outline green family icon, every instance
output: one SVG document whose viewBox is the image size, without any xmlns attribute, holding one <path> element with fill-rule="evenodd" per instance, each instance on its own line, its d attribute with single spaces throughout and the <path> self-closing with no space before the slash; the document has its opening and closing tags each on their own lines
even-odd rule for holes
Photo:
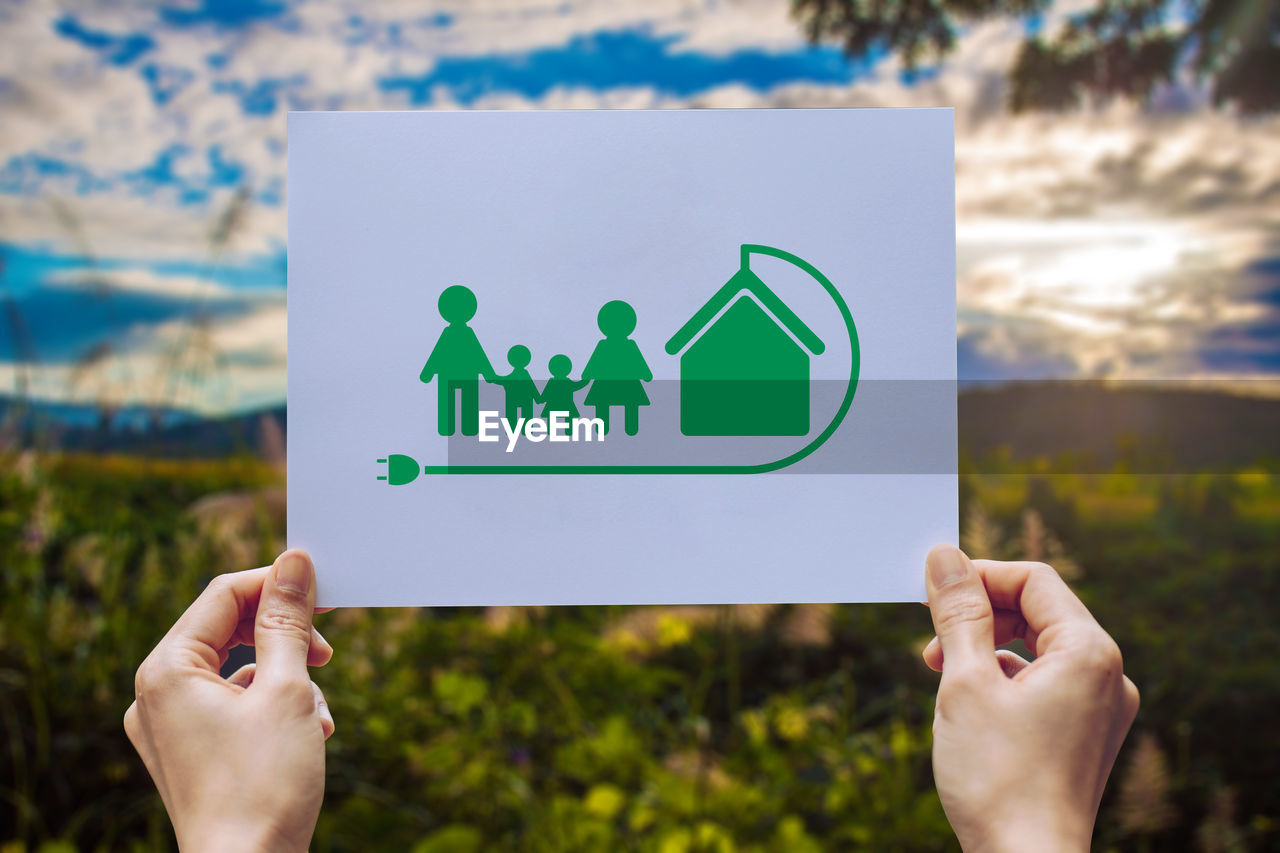
<svg viewBox="0 0 1280 853">
<path fill-rule="evenodd" d="M 504 387 L 506 399 L 505 415 L 512 429 L 524 412 L 532 413 L 535 401 L 544 404 L 542 418 L 549 420 L 557 413 L 576 419 L 580 415 L 573 395 L 588 384 L 592 385 L 584 403 L 593 407 L 607 434 L 612 407 L 623 408 L 625 433 L 636 436 L 639 428 L 639 407 L 651 403 L 642 385 L 654 377 L 637 344 L 629 337 L 636 327 L 636 313 L 628 303 L 618 300 L 606 303 L 598 312 L 597 325 L 604 337 L 596 346 L 578 380 L 571 379 L 572 361 L 564 354 L 553 355 L 548 363 L 550 377 L 540 391 L 526 368 L 533 357 L 527 347 L 518 344 L 507 350 L 511 373 L 499 377 L 491 365 L 473 329 L 467 324 L 477 312 L 477 299 L 472 291 L 460 284 L 445 288 L 438 300 L 439 313 L 447 323 L 418 377 L 423 384 L 438 380 L 438 434 L 451 437 L 460 418 L 463 436 L 477 436 L 481 428 L 478 393 L 479 378 Z M 455 398 L 461 396 L 461 409 L 455 415 Z"/>
<path fill-rule="evenodd" d="M 834 432 L 851 406 L 857 383 L 860 359 L 856 329 L 847 305 L 835 286 L 808 262 L 782 250 L 755 244 L 742 244 L 739 269 L 664 344 L 666 354 L 679 357 L 680 434 L 689 437 L 804 436 L 811 434 L 810 360 L 828 349 L 819 336 L 750 268 L 753 254 L 779 258 L 805 271 L 825 289 L 839 311 L 850 337 L 850 382 L 834 416 L 811 442 L 783 459 L 756 465 L 718 466 L 666 466 L 661 464 L 624 466 L 418 466 L 412 457 L 395 453 L 378 460 L 389 467 L 378 479 L 397 485 L 413 481 L 421 469 L 431 473 L 575 473 L 755 473 L 778 469 L 810 454 Z M 579 424 L 578 392 L 589 386 L 583 405 L 594 408 L 592 424 L 602 437 L 609 429 L 613 409 L 622 409 L 624 433 L 635 437 L 640 427 L 640 408 L 652 404 L 644 386 L 653 380 L 653 372 L 632 335 L 638 323 L 633 305 L 621 300 L 608 301 L 596 314 L 600 338 L 577 379 L 572 378 L 573 364 L 566 354 L 552 355 L 547 364 L 549 377 L 540 388 L 528 369 L 534 357 L 527 345 L 513 344 L 506 353 L 510 371 L 501 375 L 496 372 L 470 323 L 479 309 L 476 294 L 463 285 L 453 285 L 440 292 L 437 309 L 446 323 L 419 375 L 421 383 L 437 383 L 437 432 L 442 436 L 461 435 L 491 442 L 479 405 L 479 381 L 502 386 L 505 396 L 504 421 L 512 447 L 521 433 L 536 441 L 549 436 L 554 441 L 556 424 Z M 541 421 L 533 414 L 541 403 Z"/>
</svg>

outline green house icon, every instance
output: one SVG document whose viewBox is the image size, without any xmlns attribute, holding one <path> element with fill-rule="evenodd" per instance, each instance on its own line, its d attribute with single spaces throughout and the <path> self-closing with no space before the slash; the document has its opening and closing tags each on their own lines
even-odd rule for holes
<svg viewBox="0 0 1280 853">
<path fill-rule="evenodd" d="M 741 267 L 664 346 L 669 355 L 680 353 L 680 386 L 681 432 L 687 436 L 801 436 L 810 432 L 810 354 L 821 355 L 826 346 L 749 267 L 750 248 L 743 246 Z"/>
</svg>

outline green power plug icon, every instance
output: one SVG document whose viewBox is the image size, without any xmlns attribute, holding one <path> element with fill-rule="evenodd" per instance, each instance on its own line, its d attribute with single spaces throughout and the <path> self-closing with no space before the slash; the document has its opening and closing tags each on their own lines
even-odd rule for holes
<svg viewBox="0 0 1280 853">
<path fill-rule="evenodd" d="M 385 458 L 377 459 L 378 464 L 387 464 L 387 474 L 378 476 L 376 480 L 388 482 L 392 486 L 406 485 L 414 481 L 422 470 L 416 460 L 409 456 L 401 454 L 390 454 Z"/>
</svg>

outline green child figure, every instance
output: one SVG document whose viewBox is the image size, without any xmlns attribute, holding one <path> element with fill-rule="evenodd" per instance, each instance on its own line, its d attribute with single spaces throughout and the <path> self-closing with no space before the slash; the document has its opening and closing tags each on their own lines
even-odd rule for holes
<svg viewBox="0 0 1280 853">
<path fill-rule="evenodd" d="M 455 394 L 461 393 L 461 430 L 463 435 L 476 436 L 479 431 L 478 377 L 483 376 L 488 382 L 495 382 L 497 377 L 474 331 L 467 323 L 476 313 L 477 301 L 473 292 L 460 284 L 445 288 L 438 300 L 439 313 L 449 324 L 442 332 L 420 374 L 420 380 L 425 384 L 438 377 L 438 431 L 441 436 L 452 436 L 455 430 Z"/>
<path fill-rule="evenodd" d="M 580 415 L 573 398 L 574 393 L 587 385 L 588 380 L 572 380 L 567 377 L 572 369 L 572 363 L 568 356 L 559 353 L 551 358 L 548 365 L 551 376 L 536 399 L 546 404 L 541 417 L 549 420 L 552 412 L 565 412 L 571 420 Z"/>
<path fill-rule="evenodd" d="M 534 416 L 535 404 L 538 397 L 538 389 L 527 369 L 531 359 L 531 351 L 521 344 L 509 348 L 507 355 L 508 361 L 513 369 L 509 374 L 497 378 L 497 382 L 505 388 L 505 418 L 511 429 L 515 429 L 519 418 L 530 418 Z"/>
<path fill-rule="evenodd" d="M 629 337 L 636 327 L 637 318 L 633 307 L 620 299 L 605 304 L 598 313 L 597 321 L 599 330 L 606 336 L 596 346 L 582 373 L 583 380 L 593 382 L 584 404 L 595 406 L 596 417 L 603 421 L 605 433 L 609 428 L 609 413 L 612 406 L 623 406 L 625 433 L 633 436 L 637 433 L 639 407 L 651 403 L 641 383 L 653 380 L 652 373 L 635 341 Z"/>
</svg>

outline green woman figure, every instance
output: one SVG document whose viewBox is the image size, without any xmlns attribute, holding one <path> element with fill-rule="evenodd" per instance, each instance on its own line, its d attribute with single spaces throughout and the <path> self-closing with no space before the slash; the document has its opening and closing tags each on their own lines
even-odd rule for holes
<svg viewBox="0 0 1280 853">
<path fill-rule="evenodd" d="M 584 403 L 592 406 L 608 433 L 610 407 L 623 406 L 625 414 L 624 426 L 626 434 L 634 436 L 637 432 L 639 407 L 651 403 L 641 382 L 652 381 L 653 375 L 637 345 L 629 336 L 636 327 L 636 315 L 634 309 L 626 301 L 616 300 L 607 303 L 600 309 L 597 319 L 598 327 L 605 336 L 596 346 L 582 373 L 582 379 L 593 382 Z"/>
</svg>

